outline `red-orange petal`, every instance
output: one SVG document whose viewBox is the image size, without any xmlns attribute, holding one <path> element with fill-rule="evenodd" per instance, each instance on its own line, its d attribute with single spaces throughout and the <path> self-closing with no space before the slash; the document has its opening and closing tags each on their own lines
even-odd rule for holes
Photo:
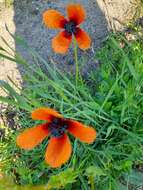
<svg viewBox="0 0 143 190">
<path fill-rule="evenodd" d="M 43 21 L 46 26 L 52 29 L 57 29 L 64 28 L 64 24 L 67 22 L 63 15 L 59 12 L 55 10 L 51 9 L 46 11 L 43 13 Z"/>
<path fill-rule="evenodd" d="M 91 39 L 87 33 L 79 28 L 78 29 L 76 33 L 75 32 L 75 37 L 78 45 L 80 49 L 81 48 L 83 50 L 85 50 L 89 48 L 90 48 L 91 44 Z"/>
<path fill-rule="evenodd" d="M 59 33 L 58 34 L 58 35 L 53 38 L 52 42 L 52 46 L 53 50 L 57 53 L 61 53 L 62 54 L 66 53 L 71 43 L 72 37 L 72 35 L 69 35 L 65 33 L 67 32 L 63 31 Z"/>
<path fill-rule="evenodd" d="M 63 164 L 69 160 L 72 150 L 71 144 L 69 138 L 65 133 L 62 137 L 53 137 L 49 140 L 49 144 L 48 144 L 45 157 L 45 161 L 52 167 L 55 168 L 59 167 Z"/>
<path fill-rule="evenodd" d="M 78 25 L 84 21 L 86 16 L 86 14 L 85 10 L 81 4 L 69 4 L 67 7 L 67 13 L 69 20 L 73 21 Z"/>
<path fill-rule="evenodd" d="M 19 147 L 24 149 L 26 150 L 30 150 L 42 142 L 49 134 L 48 127 L 47 129 L 47 124 L 43 124 L 27 129 L 23 132 L 17 136 L 17 138 L 16 142 Z"/>
<path fill-rule="evenodd" d="M 64 117 L 62 115 L 55 110 L 50 108 L 42 107 L 41 108 L 35 109 L 32 113 L 31 115 L 32 119 L 37 120 L 46 120 L 51 121 L 51 119 L 53 116 L 56 117 Z"/>
<path fill-rule="evenodd" d="M 70 133 L 81 141 L 87 143 L 93 143 L 93 142 L 96 138 L 96 132 L 94 128 L 90 127 L 88 127 L 79 122 L 73 120 L 69 120 L 69 126 L 68 130 Z"/>
</svg>

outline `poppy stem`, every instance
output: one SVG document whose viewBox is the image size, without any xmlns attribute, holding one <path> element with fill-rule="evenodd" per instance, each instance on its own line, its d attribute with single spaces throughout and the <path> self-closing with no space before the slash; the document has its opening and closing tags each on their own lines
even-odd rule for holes
<svg viewBox="0 0 143 190">
<path fill-rule="evenodd" d="M 89 179 L 91 187 L 91 190 L 95 190 L 94 177 L 92 176 L 90 176 Z"/>
<path fill-rule="evenodd" d="M 77 88 L 79 77 L 79 71 L 78 58 L 78 52 L 77 45 L 75 37 L 73 41 L 74 47 L 74 54 L 76 69 L 76 79 L 75 77 L 76 82 L 76 86 Z"/>
</svg>

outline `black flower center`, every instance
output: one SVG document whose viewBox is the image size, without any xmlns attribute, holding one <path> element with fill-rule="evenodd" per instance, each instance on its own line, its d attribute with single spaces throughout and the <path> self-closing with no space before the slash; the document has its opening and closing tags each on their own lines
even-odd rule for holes
<svg viewBox="0 0 143 190">
<path fill-rule="evenodd" d="M 75 33 L 77 28 L 75 22 L 74 21 L 71 21 L 67 22 L 64 26 L 65 29 L 68 34 L 70 34 Z"/>
<path fill-rule="evenodd" d="M 68 127 L 66 120 L 62 118 L 54 118 L 50 124 L 49 125 L 49 130 L 52 136 L 55 137 L 61 137 L 65 132 Z"/>
</svg>

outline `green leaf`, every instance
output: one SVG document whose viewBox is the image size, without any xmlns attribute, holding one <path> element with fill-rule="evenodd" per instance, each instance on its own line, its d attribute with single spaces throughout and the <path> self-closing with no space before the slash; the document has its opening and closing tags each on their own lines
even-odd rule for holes
<svg viewBox="0 0 143 190">
<path fill-rule="evenodd" d="M 136 81 L 138 79 L 138 75 L 135 70 L 134 67 L 131 62 L 127 61 L 127 64 L 129 69 L 131 73 L 135 79 Z"/>
<path fill-rule="evenodd" d="M 104 138 L 107 138 L 111 135 L 109 134 L 113 134 L 111 133 L 116 129 L 118 128 L 114 125 L 110 125 L 112 126 L 109 126 L 107 130 L 106 137 Z"/>
<path fill-rule="evenodd" d="M 65 188 L 65 187 L 67 184 L 71 184 L 75 182 L 78 175 L 78 172 L 73 170 L 74 169 L 69 168 L 68 169 L 64 171 L 59 173 L 59 174 L 51 176 L 47 185 L 47 187 L 49 190 L 55 188 L 60 189 Z"/>
<path fill-rule="evenodd" d="M 89 176 L 97 177 L 98 176 L 106 176 L 106 174 L 103 169 L 100 168 L 95 166 L 91 166 L 87 168 L 86 171 L 86 175 Z"/>
</svg>

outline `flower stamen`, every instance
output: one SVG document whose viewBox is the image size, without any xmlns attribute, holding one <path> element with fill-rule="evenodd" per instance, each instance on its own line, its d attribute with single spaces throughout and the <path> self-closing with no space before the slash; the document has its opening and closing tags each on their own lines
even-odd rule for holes
<svg viewBox="0 0 143 190">
<path fill-rule="evenodd" d="M 48 127 L 49 127 L 49 130 L 51 134 L 51 136 L 55 137 L 59 137 L 63 136 L 65 132 L 68 127 L 68 126 L 65 120 L 61 118 L 54 118 L 51 123 L 50 123 Z"/>
<path fill-rule="evenodd" d="M 67 33 L 71 35 L 71 34 L 75 33 L 77 28 L 75 22 L 74 21 L 70 21 L 68 22 L 64 25 L 64 29 L 65 29 Z"/>
</svg>

